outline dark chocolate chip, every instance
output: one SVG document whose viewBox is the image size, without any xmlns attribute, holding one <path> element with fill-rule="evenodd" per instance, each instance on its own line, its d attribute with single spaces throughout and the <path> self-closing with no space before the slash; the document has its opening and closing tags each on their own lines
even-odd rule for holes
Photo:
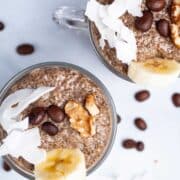
<svg viewBox="0 0 180 180">
<path fill-rule="evenodd" d="M 3 165 L 3 169 L 8 172 L 12 169 L 11 168 L 4 160 Z"/>
<path fill-rule="evenodd" d="M 3 22 L 0 22 L 0 31 L 4 30 L 5 26 Z"/>
<path fill-rule="evenodd" d="M 137 128 L 141 130 L 146 130 L 147 129 L 147 125 L 145 121 L 143 120 L 145 119 L 140 118 L 136 118 L 134 122 Z"/>
<path fill-rule="evenodd" d="M 55 136 L 58 132 L 58 127 L 53 124 L 50 122 L 45 122 L 44 124 L 43 122 L 41 129 L 49 135 L 51 136 Z"/>
<path fill-rule="evenodd" d="M 36 107 L 32 109 L 29 115 L 29 123 L 32 125 L 37 125 L 41 123 L 45 118 L 46 116 L 46 112 L 44 108 L 42 107 Z"/>
<path fill-rule="evenodd" d="M 169 21 L 168 21 L 164 19 L 160 19 L 160 20 L 156 22 L 156 28 L 160 35 L 164 37 L 169 37 L 170 35 L 170 28 Z"/>
<path fill-rule="evenodd" d="M 143 15 L 142 17 L 136 17 L 135 21 L 135 25 L 136 29 L 140 30 L 140 31 L 144 32 L 148 31 L 151 27 L 153 22 L 153 14 L 149 11 L 145 11 L 144 10 Z"/>
<path fill-rule="evenodd" d="M 174 93 L 172 96 L 172 101 L 174 105 L 174 106 L 179 107 L 180 107 L 180 93 Z"/>
<path fill-rule="evenodd" d="M 19 45 L 16 49 L 17 53 L 21 55 L 28 55 L 33 53 L 34 52 L 34 48 L 33 45 L 29 44 L 23 44 Z"/>
<path fill-rule="evenodd" d="M 143 151 L 145 147 L 143 142 L 139 141 L 136 143 L 136 150 L 139 151 Z"/>
<path fill-rule="evenodd" d="M 129 149 L 135 148 L 136 146 L 136 141 L 135 141 L 132 139 L 128 139 L 124 140 L 122 144 L 124 148 Z"/>
<path fill-rule="evenodd" d="M 142 102 L 146 100 L 150 97 L 150 92 L 146 90 L 144 90 L 137 92 L 135 95 L 135 99 L 140 102 Z"/>
<path fill-rule="evenodd" d="M 47 108 L 47 112 L 49 116 L 52 120 L 56 122 L 60 122 L 64 120 L 65 116 L 64 111 L 62 109 L 55 105 L 52 105 Z"/>
<path fill-rule="evenodd" d="M 166 1 L 164 0 L 146 0 L 146 4 L 149 9 L 153 11 L 159 11 L 163 10 L 166 5 Z"/>
</svg>

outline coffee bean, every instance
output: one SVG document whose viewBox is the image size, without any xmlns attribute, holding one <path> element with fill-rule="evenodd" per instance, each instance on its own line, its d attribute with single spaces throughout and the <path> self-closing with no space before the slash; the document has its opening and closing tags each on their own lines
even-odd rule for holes
<svg viewBox="0 0 180 180">
<path fill-rule="evenodd" d="M 153 11 L 160 11 L 165 7 L 166 3 L 166 1 L 164 0 L 146 0 L 146 4 L 149 9 Z"/>
<path fill-rule="evenodd" d="M 135 148 L 136 146 L 136 142 L 134 140 L 130 139 L 125 139 L 127 140 L 124 140 L 122 144 L 124 148 L 129 149 Z"/>
<path fill-rule="evenodd" d="M 172 100 L 173 104 L 177 107 L 180 107 L 180 93 L 174 93 L 172 96 Z"/>
<path fill-rule="evenodd" d="M 139 151 L 143 151 L 144 149 L 144 143 L 140 141 L 136 143 L 136 150 Z"/>
<path fill-rule="evenodd" d="M 108 5 L 113 3 L 114 0 L 97 0 L 98 2 L 104 5 Z"/>
<path fill-rule="evenodd" d="M 57 134 L 58 133 L 58 129 L 55 125 L 50 122 L 45 122 L 44 124 L 43 122 L 41 129 L 42 127 L 42 130 L 51 136 L 53 136 Z"/>
<path fill-rule="evenodd" d="M 157 21 L 156 26 L 157 30 L 161 36 L 165 37 L 169 37 L 170 33 L 170 26 L 168 21 L 164 19 L 160 19 L 162 20 Z"/>
<path fill-rule="evenodd" d="M 17 53 L 21 55 L 28 55 L 33 53 L 34 52 L 34 48 L 33 45 L 29 44 L 23 44 L 19 45 L 16 49 Z"/>
<path fill-rule="evenodd" d="M 153 22 L 153 14 L 149 11 L 145 11 L 144 10 L 143 15 L 142 17 L 136 17 L 135 21 L 135 25 L 136 29 L 140 30 L 140 31 L 144 32 L 148 31 L 151 27 Z"/>
<path fill-rule="evenodd" d="M 10 172 L 11 168 L 4 160 L 3 165 L 3 169 L 8 172 L 9 170 Z"/>
<path fill-rule="evenodd" d="M 41 123 L 45 118 L 46 116 L 46 112 L 44 108 L 42 107 L 36 107 L 32 109 L 29 115 L 29 123 L 32 125 L 37 125 Z"/>
<path fill-rule="evenodd" d="M 5 27 L 4 23 L 2 22 L 0 22 L 0 31 L 2 31 Z"/>
<path fill-rule="evenodd" d="M 144 90 L 137 92 L 135 95 L 135 99 L 140 102 L 142 102 L 146 100 L 150 97 L 150 92 L 146 90 Z"/>
<path fill-rule="evenodd" d="M 145 121 L 141 118 L 136 118 L 134 122 L 137 128 L 141 130 L 146 130 L 147 129 L 147 125 Z"/>
<path fill-rule="evenodd" d="M 58 106 L 54 105 L 52 105 L 48 107 L 47 112 L 49 116 L 52 120 L 56 122 L 60 122 L 64 120 L 65 116 L 65 115 L 62 109 L 61 110 Z"/>
<path fill-rule="evenodd" d="M 118 125 L 121 121 L 121 119 L 120 115 L 117 115 L 117 123 Z"/>
</svg>

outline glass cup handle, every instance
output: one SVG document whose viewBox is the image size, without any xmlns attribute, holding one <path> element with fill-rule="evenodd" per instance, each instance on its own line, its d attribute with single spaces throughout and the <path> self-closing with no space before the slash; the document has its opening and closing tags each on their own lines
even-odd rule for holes
<svg viewBox="0 0 180 180">
<path fill-rule="evenodd" d="M 60 7 L 54 12 L 53 17 L 54 21 L 58 24 L 62 26 L 66 27 L 70 29 L 80 30 L 84 30 L 88 29 L 88 21 L 86 15 L 85 17 L 85 12 L 86 11 L 82 10 L 72 7 L 63 6 L 61 7 Z"/>
</svg>

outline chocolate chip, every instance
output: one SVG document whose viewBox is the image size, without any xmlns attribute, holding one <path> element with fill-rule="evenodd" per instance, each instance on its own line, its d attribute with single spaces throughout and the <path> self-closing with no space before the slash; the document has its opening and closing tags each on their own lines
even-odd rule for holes
<svg viewBox="0 0 180 180">
<path fill-rule="evenodd" d="M 45 122 L 44 124 L 43 122 L 41 129 L 42 127 L 42 130 L 51 136 L 53 136 L 57 134 L 58 133 L 58 129 L 55 125 L 50 122 Z"/>
<path fill-rule="evenodd" d="M 65 115 L 62 109 L 61 110 L 58 106 L 54 105 L 52 105 L 48 107 L 47 112 L 49 116 L 52 120 L 56 122 L 60 122 L 64 120 L 65 116 Z"/>
<path fill-rule="evenodd" d="M 145 121 L 141 118 L 136 118 L 134 122 L 137 128 L 141 130 L 146 130 L 147 129 L 147 125 Z"/>
<path fill-rule="evenodd" d="M 119 124 L 121 122 L 121 118 L 120 115 L 117 115 L 117 123 Z"/>
<path fill-rule="evenodd" d="M 180 107 L 180 93 L 174 93 L 172 96 L 172 101 L 174 105 L 174 106 L 179 107 Z"/>
<path fill-rule="evenodd" d="M 136 142 L 132 139 L 127 139 L 125 140 L 124 140 L 122 144 L 124 148 L 129 149 L 135 148 L 136 146 Z"/>
<path fill-rule="evenodd" d="M 136 143 L 136 150 L 139 151 L 143 151 L 144 149 L 144 143 L 140 141 Z"/>
<path fill-rule="evenodd" d="M 0 31 L 2 31 L 5 27 L 4 23 L 2 22 L 0 22 Z"/>
<path fill-rule="evenodd" d="M 146 4 L 149 9 L 153 11 L 160 11 L 165 7 L 166 3 L 166 1 L 164 0 L 146 0 Z"/>
<path fill-rule="evenodd" d="M 140 102 L 142 102 L 146 100 L 150 97 L 150 92 L 146 90 L 144 90 L 137 92 L 135 95 L 135 99 Z"/>
<path fill-rule="evenodd" d="M 114 0 L 97 0 L 98 2 L 104 5 L 108 5 L 113 3 Z"/>
<path fill-rule="evenodd" d="M 148 31 L 151 27 L 153 22 L 153 14 L 149 11 L 145 11 L 144 10 L 143 15 L 142 17 L 136 17 L 135 21 L 135 25 L 136 29 L 140 30 L 140 31 L 144 32 Z"/>
<path fill-rule="evenodd" d="M 170 26 L 168 21 L 164 19 L 160 19 L 160 20 L 156 22 L 156 26 L 157 30 L 161 36 L 165 37 L 169 37 L 170 33 Z"/>
<path fill-rule="evenodd" d="M 34 52 L 34 48 L 33 45 L 29 44 L 23 44 L 19 45 L 16 49 L 17 53 L 21 55 L 28 55 L 33 53 Z"/>
<path fill-rule="evenodd" d="M 41 123 L 45 118 L 46 116 L 46 112 L 44 108 L 42 107 L 36 107 L 32 109 L 29 115 L 29 123 L 32 125 L 37 125 Z"/>
<path fill-rule="evenodd" d="M 3 165 L 3 169 L 8 172 L 9 170 L 10 172 L 11 168 L 4 160 Z"/>
</svg>

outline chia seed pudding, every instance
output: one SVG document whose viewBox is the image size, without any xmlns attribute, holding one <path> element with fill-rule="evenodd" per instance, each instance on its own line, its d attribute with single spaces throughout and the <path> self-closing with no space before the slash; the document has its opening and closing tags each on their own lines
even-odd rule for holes
<svg viewBox="0 0 180 180">
<path fill-rule="evenodd" d="M 160 19 L 164 19 L 168 21 L 169 22 L 171 22 L 169 11 L 168 12 L 170 5 L 171 1 L 170 0 L 166 0 L 166 7 L 162 10 L 158 12 L 152 12 L 154 18 L 152 26 L 147 32 L 142 32 L 136 29 L 135 26 L 135 19 L 132 15 L 127 12 L 122 16 L 120 18 L 126 26 L 134 32 L 137 43 L 137 61 L 145 61 L 150 58 L 161 57 L 159 58 L 164 58 L 173 59 L 179 62 L 180 62 L 180 51 L 173 43 L 171 39 L 171 37 L 164 37 L 160 35 L 156 28 L 156 22 Z M 122 60 L 117 58 L 116 51 L 116 49 L 110 47 L 107 41 L 105 41 L 105 45 L 104 48 L 101 48 L 100 43 L 101 34 L 99 33 L 98 29 L 95 24 L 96 23 L 90 22 L 90 29 L 92 38 L 96 48 L 107 64 L 111 66 L 115 71 L 126 76 L 127 76 L 128 66 L 128 64 L 122 62 Z M 96 0 L 103 5 L 108 5 L 114 1 L 110 0 L 112 1 L 107 0 Z M 142 4 L 142 11 L 148 9 L 145 5 L 145 0 L 144 0 Z"/>
<path fill-rule="evenodd" d="M 58 128 L 58 133 L 54 136 L 49 135 L 40 128 L 40 126 L 43 122 L 38 126 L 40 130 L 41 142 L 41 147 L 47 151 L 59 148 L 77 148 L 81 150 L 85 156 L 87 170 L 95 166 L 104 154 L 109 144 L 112 133 L 112 113 L 108 104 L 105 96 L 103 92 L 99 86 L 88 77 L 78 71 L 73 69 L 55 66 L 49 67 L 37 68 L 33 70 L 24 76 L 18 81 L 13 84 L 8 92 L 8 94 L 15 92 L 20 89 L 31 88 L 37 88 L 43 86 L 56 87 L 53 91 L 46 94 L 39 99 L 35 102 L 29 105 L 21 114 L 22 117 L 26 117 L 31 112 L 32 108 L 39 107 L 48 107 L 51 105 L 56 105 L 63 109 L 68 100 L 73 100 L 83 105 L 85 101 L 86 96 L 93 93 L 97 107 L 99 108 L 99 114 L 97 115 L 95 120 L 96 132 L 93 136 L 87 137 L 82 137 L 79 132 L 74 129 L 70 127 L 70 121 L 67 115 L 62 122 L 57 123 L 53 122 Z M 12 158 L 20 167 L 31 173 L 35 167 L 21 157 L 17 159 Z M 34 126 L 29 125 L 29 129 Z M 47 121 L 51 121 L 48 118 Z"/>
</svg>

